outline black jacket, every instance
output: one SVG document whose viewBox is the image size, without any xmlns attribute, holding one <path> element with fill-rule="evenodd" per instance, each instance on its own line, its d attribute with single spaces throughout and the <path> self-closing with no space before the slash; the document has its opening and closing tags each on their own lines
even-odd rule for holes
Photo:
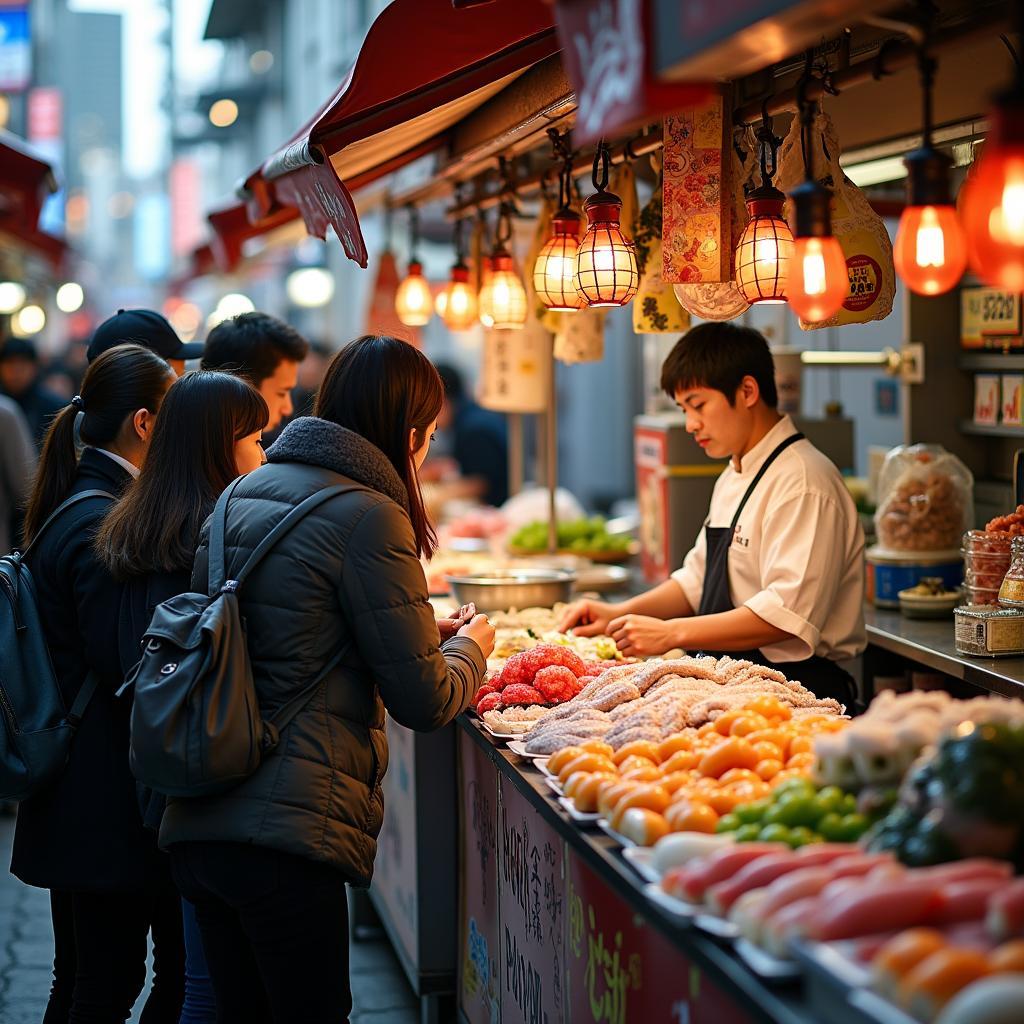
<svg viewBox="0 0 1024 1024">
<path fill-rule="evenodd" d="M 50 653 L 66 705 L 70 707 L 89 669 L 96 671 L 100 682 L 74 739 L 66 772 L 46 790 L 20 803 L 12 859 L 12 873 L 28 884 L 60 890 L 81 891 L 127 891 L 146 886 L 156 848 L 143 829 L 134 780 L 128 764 L 129 704 L 115 695 L 123 680 L 117 642 L 122 589 L 99 563 L 92 550 L 92 539 L 111 502 L 97 497 L 70 508 L 52 526 L 28 556 Z M 91 448 L 83 452 L 72 493 L 99 488 L 117 495 L 130 479 L 129 474 L 110 458 Z"/>
<path fill-rule="evenodd" d="M 248 475 L 236 490 L 228 512 L 226 551 L 229 572 L 237 570 L 256 545 L 291 508 L 324 487 L 346 483 L 351 489 L 325 503 L 299 523 L 262 562 L 239 591 L 256 689 L 264 715 L 271 713 L 316 677 L 338 650 L 347 649 L 341 663 L 281 735 L 280 744 L 251 777 L 222 796 L 169 801 L 159 836 L 163 848 L 182 841 L 230 841 L 274 848 L 334 866 L 357 885 L 369 883 L 383 812 L 381 781 L 387 766 L 385 710 L 407 728 L 426 731 L 444 726 L 466 707 L 486 668 L 480 648 L 470 638 L 454 637 L 442 649 L 407 511 L 408 494 L 385 455 L 362 437 L 326 420 L 308 417 L 291 422 L 268 454 L 269 464 Z M 192 587 L 206 589 L 208 568 L 205 538 L 197 554 Z"/>
</svg>

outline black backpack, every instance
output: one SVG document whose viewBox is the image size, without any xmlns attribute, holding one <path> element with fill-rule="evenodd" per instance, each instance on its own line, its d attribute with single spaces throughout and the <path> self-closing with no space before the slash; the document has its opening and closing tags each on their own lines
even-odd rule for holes
<svg viewBox="0 0 1024 1024">
<path fill-rule="evenodd" d="M 97 676 L 89 671 L 71 707 L 67 711 L 53 668 L 37 606 L 34 582 L 24 558 L 63 511 L 87 499 L 102 497 L 115 500 L 114 495 L 101 490 L 87 490 L 69 497 L 49 516 L 24 552 L 13 552 L 0 558 L 0 690 L 0 800 L 21 800 L 35 793 L 59 776 L 66 764 L 73 736 L 97 687 Z"/>
<path fill-rule="evenodd" d="M 174 797 L 194 797 L 221 794 L 249 777 L 278 743 L 280 733 L 312 696 L 330 671 L 339 663 L 347 647 L 337 653 L 318 676 L 268 719 L 262 717 L 253 681 L 244 623 L 236 594 L 248 576 L 273 546 L 305 516 L 334 496 L 352 489 L 352 485 L 338 485 L 321 489 L 291 510 L 262 540 L 233 579 L 227 576 L 225 534 L 228 503 L 241 477 L 221 495 L 210 521 L 208 593 L 182 593 L 158 605 L 142 640 L 143 654 L 119 692 L 135 687 L 131 718 L 130 762 L 135 778 L 155 791 Z"/>
</svg>

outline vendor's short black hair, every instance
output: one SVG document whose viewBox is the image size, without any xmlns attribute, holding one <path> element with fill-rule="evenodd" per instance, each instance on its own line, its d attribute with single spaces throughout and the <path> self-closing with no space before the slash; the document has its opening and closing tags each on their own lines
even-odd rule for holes
<svg viewBox="0 0 1024 1024">
<path fill-rule="evenodd" d="M 248 312 L 226 320 L 215 326 L 206 339 L 201 365 L 202 369 L 230 372 L 242 377 L 258 388 L 263 381 L 274 375 L 279 365 L 286 360 L 300 364 L 309 352 L 309 343 L 298 331 L 276 318 L 262 312 Z"/>
<path fill-rule="evenodd" d="M 754 329 L 729 323 L 707 322 L 693 328 L 676 343 L 662 366 L 661 387 L 673 399 L 678 391 L 693 387 L 707 387 L 722 392 L 732 405 L 744 377 L 749 375 L 757 382 L 762 400 L 771 408 L 776 408 L 778 401 L 773 358 L 763 334 Z"/>
</svg>

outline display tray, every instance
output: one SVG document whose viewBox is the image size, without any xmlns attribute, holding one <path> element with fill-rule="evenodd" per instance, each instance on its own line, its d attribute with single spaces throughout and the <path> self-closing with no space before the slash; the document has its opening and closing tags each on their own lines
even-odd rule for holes
<svg viewBox="0 0 1024 1024">
<path fill-rule="evenodd" d="M 544 775 L 549 778 L 558 778 L 548 768 L 548 757 L 544 757 L 539 759 L 535 759 L 533 762 L 534 767 Z"/>
<path fill-rule="evenodd" d="M 624 848 L 629 848 L 637 846 L 634 841 L 612 829 L 608 821 L 604 817 L 599 817 L 597 821 L 598 827 L 607 835 Z"/>
<path fill-rule="evenodd" d="M 867 988 L 858 988 L 850 991 L 848 997 L 849 1005 L 871 1020 L 880 1024 L 919 1024 L 916 1020 L 879 994 Z"/>
<path fill-rule="evenodd" d="M 692 924 L 696 918 L 698 907 L 680 900 L 664 892 L 658 884 L 648 883 L 643 888 L 644 893 L 650 901 L 658 906 L 680 923 Z"/>
<path fill-rule="evenodd" d="M 582 827 L 591 827 L 597 824 L 600 817 L 598 813 L 583 812 L 577 811 L 572 802 L 563 796 L 558 799 L 559 805 L 563 808 L 574 822 Z"/>
<path fill-rule="evenodd" d="M 550 755 L 529 753 L 526 750 L 526 743 L 521 740 L 513 740 L 507 742 L 508 749 L 517 756 L 524 759 L 533 761 L 535 763 L 542 761 L 546 763 Z M 551 774 L 546 771 L 545 774 Z"/>
<path fill-rule="evenodd" d="M 791 941 L 792 954 L 802 968 L 805 995 L 816 1019 L 843 1024 L 860 1024 L 877 1021 L 877 1017 L 869 1010 L 862 1009 L 852 997 L 855 992 L 866 990 L 870 981 L 870 972 L 844 951 L 853 943 L 821 943 L 803 940 Z"/>
<path fill-rule="evenodd" d="M 560 797 L 563 796 L 563 791 L 562 786 L 558 778 L 552 775 L 545 775 L 545 784 Z"/>
<path fill-rule="evenodd" d="M 734 939 L 739 936 L 739 927 L 732 922 L 724 918 L 708 913 L 696 913 L 695 924 L 704 931 L 719 938 Z"/>
<path fill-rule="evenodd" d="M 616 551 L 559 549 L 554 553 L 559 556 L 569 556 L 587 560 L 599 564 L 623 564 L 639 553 L 640 549 L 639 544 L 634 541 L 625 549 Z M 521 557 L 528 558 L 549 556 L 550 552 L 510 546 L 507 550 L 509 555 L 517 558 Z"/>
<path fill-rule="evenodd" d="M 650 848 L 637 846 L 623 849 L 622 853 L 623 857 L 647 883 L 658 885 L 661 880 L 661 874 L 653 865 L 653 852 Z"/>
<path fill-rule="evenodd" d="M 745 938 L 738 938 L 734 948 L 739 957 L 760 977 L 766 980 L 779 982 L 795 980 L 801 976 L 801 969 L 799 964 L 796 960 L 778 958 L 769 954 Z"/>
</svg>

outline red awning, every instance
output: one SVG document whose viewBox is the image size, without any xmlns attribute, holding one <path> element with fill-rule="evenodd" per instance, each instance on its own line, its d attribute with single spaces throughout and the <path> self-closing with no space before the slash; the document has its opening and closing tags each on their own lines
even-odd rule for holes
<svg viewBox="0 0 1024 1024">
<path fill-rule="evenodd" d="M 14 244 L 22 246 L 44 257 L 55 267 L 59 267 L 66 253 L 66 245 L 62 240 L 39 230 L 38 222 L 43 201 L 58 188 L 51 165 L 25 142 L 9 132 L 0 131 L 0 232 L 14 240 Z"/>
<path fill-rule="evenodd" d="M 232 271 L 242 258 L 244 243 L 250 239 L 263 235 L 298 218 L 299 212 L 293 207 L 281 206 L 254 223 L 249 217 L 246 204 L 238 201 L 213 211 L 206 217 L 213 230 L 213 236 L 209 245 L 216 268 L 224 272 Z M 203 272 L 214 268 L 210 265 Z"/>
<path fill-rule="evenodd" d="M 392 0 L 369 29 L 355 64 L 337 92 L 297 134 L 246 180 L 248 218 L 256 233 L 269 228 L 267 221 L 290 208 L 292 217 L 300 213 L 310 234 L 324 239 L 327 227 L 332 225 L 348 256 L 365 268 L 368 256 L 350 192 L 443 145 L 447 130 L 532 65 L 556 53 L 559 48 L 550 6 L 540 0 L 502 0 L 476 7 L 456 9 L 450 0 Z M 210 216 L 219 236 L 222 229 Z"/>
</svg>

